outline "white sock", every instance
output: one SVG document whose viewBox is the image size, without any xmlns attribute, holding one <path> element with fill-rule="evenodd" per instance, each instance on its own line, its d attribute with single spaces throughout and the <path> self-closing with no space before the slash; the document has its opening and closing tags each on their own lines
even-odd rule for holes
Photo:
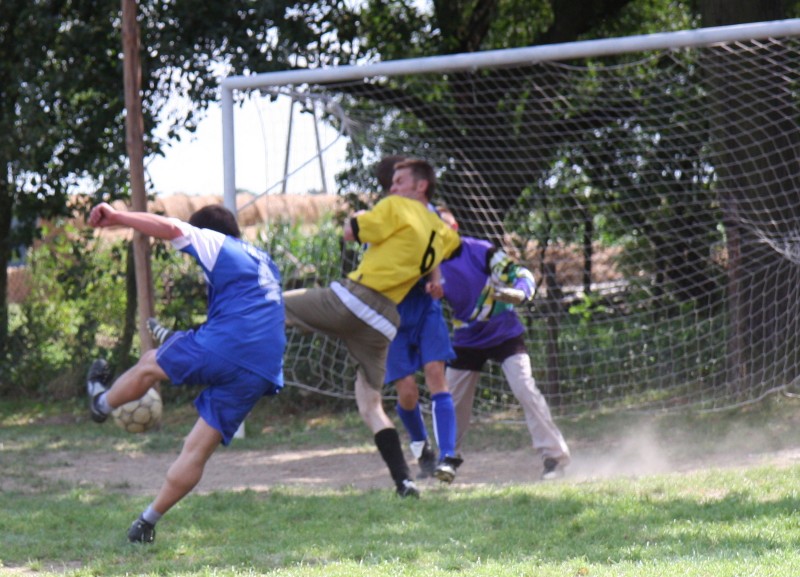
<svg viewBox="0 0 800 577">
<path fill-rule="evenodd" d="M 107 398 L 107 392 L 103 392 L 98 398 L 95 407 L 104 414 L 107 415 L 111 413 L 113 409 L 109 404 Z"/>
</svg>

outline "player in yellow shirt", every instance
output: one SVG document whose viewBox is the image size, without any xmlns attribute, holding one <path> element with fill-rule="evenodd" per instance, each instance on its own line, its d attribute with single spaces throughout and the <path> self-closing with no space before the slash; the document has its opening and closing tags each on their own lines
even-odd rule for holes
<svg viewBox="0 0 800 577">
<path fill-rule="evenodd" d="M 335 281 L 325 288 L 298 289 L 284 293 L 287 325 L 309 332 L 318 332 L 341 338 L 358 366 L 355 391 L 359 413 L 374 435 L 376 446 L 388 467 L 399 495 L 403 497 L 419 495 L 403 453 L 398 433 L 383 408 L 382 396 L 388 347 L 397 332 L 399 317 L 396 306 L 420 278 L 429 272 L 458 248 L 460 241 L 459 235 L 427 208 L 434 194 L 436 178 L 432 167 L 423 160 L 406 160 L 396 165 L 390 195 L 379 201 L 371 210 L 357 213 L 345 223 L 344 240 L 368 244 L 357 269 L 339 281 Z"/>
</svg>

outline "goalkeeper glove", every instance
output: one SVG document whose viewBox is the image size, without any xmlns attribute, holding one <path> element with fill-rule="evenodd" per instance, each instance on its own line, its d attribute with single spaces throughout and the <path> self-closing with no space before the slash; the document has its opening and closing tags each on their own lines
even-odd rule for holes
<svg viewBox="0 0 800 577">
<path fill-rule="evenodd" d="M 494 292 L 493 297 L 495 301 L 517 305 L 521 304 L 526 300 L 526 296 L 525 292 L 519 289 L 509 288 L 497 288 Z"/>
</svg>

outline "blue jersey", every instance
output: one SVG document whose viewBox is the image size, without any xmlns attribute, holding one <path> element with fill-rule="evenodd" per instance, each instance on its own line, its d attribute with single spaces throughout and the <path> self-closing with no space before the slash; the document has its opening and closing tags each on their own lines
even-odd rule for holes
<svg viewBox="0 0 800 577">
<path fill-rule="evenodd" d="M 283 387 L 283 358 L 286 340 L 284 310 L 279 271 L 267 253 L 241 240 L 207 229 L 200 229 L 176 219 L 175 224 L 183 231 L 183 236 L 173 239 L 173 246 L 195 258 L 203 270 L 208 290 L 208 310 L 206 322 L 195 331 L 196 342 L 205 349 L 270 381 L 278 387 Z"/>
<path fill-rule="evenodd" d="M 523 290 L 528 298 L 532 297 L 535 290 L 535 282 L 531 273 L 526 269 L 516 264 L 503 252 L 487 241 L 462 236 L 460 250 L 452 259 L 441 262 L 440 269 L 443 281 L 444 296 L 451 305 L 454 326 L 453 347 L 489 348 L 524 333 L 524 328 L 515 311 L 513 305 L 493 300 L 494 289 L 502 287 L 511 287 Z"/>
</svg>

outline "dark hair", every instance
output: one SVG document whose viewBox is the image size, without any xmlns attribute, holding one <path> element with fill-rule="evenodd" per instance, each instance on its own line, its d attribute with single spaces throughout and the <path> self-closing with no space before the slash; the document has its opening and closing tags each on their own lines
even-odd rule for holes
<svg viewBox="0 0 800 577">
<path fill-rule="evenodd" d="M 208 229 L 216 231 L 226 235 L 238 238 L 241 236 L 240 230 L 234 214 L 222 205 L 217 204 L 206 206 L 194 212 L 191 216 L 188 222 L 195 227 Z"/>
<path fill-rule="evenodd" d="M 395 164 L 394 171 L 403 168 L 407 168 L 411 170 L 413 176 L 416 181 L 423 180 L 428 182 L 426 193 L 427 200 L 430 202 L 433 198 L 435 190 L 436 180 L 435 172 L 432 166 L 426 161 L 418 159 L 408 159 Z"/>
<path fill-rule="evenodd" d="M 386 191 L 387 191 L 391 188 L 394 170 L 396 164 L 406 160 L 406 157 L 398 155 L 391 155 L 383 158 L 376 164 L 374 171 L 380 186 Z"/>
</svg>

